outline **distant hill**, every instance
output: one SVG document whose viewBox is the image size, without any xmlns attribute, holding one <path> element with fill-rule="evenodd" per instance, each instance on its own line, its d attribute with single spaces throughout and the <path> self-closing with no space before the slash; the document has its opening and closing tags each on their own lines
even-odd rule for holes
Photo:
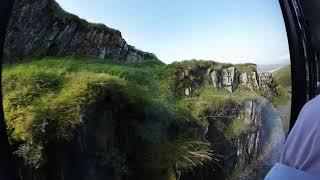
<svg viewBox="0 0 320 180">
<path fill-rule="evenodd" d="M 290 64 L 288 63 L 281 63 L 277 64 L 263 65 L 259 65 L 257 66 L 257 70 L 259 73 L 264 72 L 272 72 L 279 69 L 286 67 Z"/>
</svg>

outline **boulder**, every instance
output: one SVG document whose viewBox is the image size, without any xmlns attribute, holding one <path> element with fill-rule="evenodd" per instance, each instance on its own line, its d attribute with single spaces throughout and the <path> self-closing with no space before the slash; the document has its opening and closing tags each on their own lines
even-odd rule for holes
<svg viewBox="0 0 320 180">
<path fill-rule="evenodd" d="M 191 95 L 192 90 L 191 87 L 187 87 L 185 90 L 185 95 L 187 96 Z"/>
</svg>

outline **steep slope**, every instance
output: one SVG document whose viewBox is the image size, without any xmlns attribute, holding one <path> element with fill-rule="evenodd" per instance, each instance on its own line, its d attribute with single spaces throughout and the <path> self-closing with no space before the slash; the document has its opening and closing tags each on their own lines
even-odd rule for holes
<svg viewBox="0 0 320 180">
<path fill-rule="evenodd" d="M 121 35 L 120 31 L 108 27 L 102 24 L 94 24 L 86 21 L 66 12 L 53 0 L 16 0 L 8 29 L 4 49 L 6 62 L 22 60 L 22 58 L 38 56 L 77 56 L 94 57 L 107 60 L 111 60 L 122 63 L 128 63 L 153 59 L 157 59 L 155 55 L 138 50 L 132 46 L 128 45 Z"/>
<path fill-rule="evenodd" d="M 220 162 L 223 167 L 219 167 L 216 162 L 212 162 L 197 168 L 195 172 L 183 173 L 181 180 L 195 180 L 201 178 L 205 180 L 209 180 L 214 178 L 223 179 L 238 179 L 244 170 L 251 172 L 256 163 L 265 164 L 261 161 L 272 158 L 272 151 L 278 151 L 283 139 L 275 139 L 274 142 L 265 137 L 277 135 L 273 128 L 282 129 L 279 117 L 273 120 L 276 121 L 275 126 L 269 127 L 266 125 L 268 115 L 262 116 L 265 112 L 272 112 L 274 119 L 278 115 L 272 107 L 271 101 L 277 101 L 278 97 L 278 90 L 277 83 L 271 73 L 257 73 L 256 64 L 227 64 L 210 61 L 205 61 L 194 60 L 190 61 L 185 61 L 168 65 L 168 75 L 165 77 L 175 77 L 173 81 L 173 86 L 177 96 L 182 97 L 178 99 L 178 104 L 190 111 L 193 117 L 204 123 L 206 128 L 205 135 L 206 139 L 211 143 L 213 151 L 223 156 Z M 251 173 L 249 175 L 262 178 L 271 166 L 266 166 L 259 174 Z M 278 136 L 284 136 L 281 131 Z"/>
<path fill-rule="evenodd" d="M 149 61 L 124 65 L 106 64 L 99 60 L 87 60 L 62 58 L 56 59 L 49 58 L 15 65 L 5 65 L 3 77 L 5 116 L 11 141 L 16 149 L 16 153 L 23 180 L 40 179 L 53 179 L 57 180 L 70 179 L 94 180 L 112 179 L 151 179 L 168 180 L 189 178 L 189 170 L 195 170 L 196 174 L 202 169 L 207 169 L 208 179 L 217 178 L 237 177 L 248 166 L 255 162 L 261 153 L 261 146 L 264 142 L 260 140 L 264 135 L 263 130 L 263 121 L 260 117 L 260 112 L 271 104 L 264 98 L 260 98 L 258 93 L 245 86 L 240 85 L 231 92 L 223 87 L 214 87 L 211 81 L 204 83 L 202 75 L 206 75 L 207 69 L 203 64 L 208 64 L 212 67 L 225 67 L 225 64 L 201 61 L 184 62 L 177 64 L 165 65 L 157 61 Z M 228 68 L 232 67 L 236 71 L 252 74 L 252 65 L 242 65 L 239 69 L 234 65 L 229 64 Z M 188 81 L 181 81 L 181 67 L 191 67 L 195 67 L 186 72 Z M 182 82 L 190 83 L 194 81 L 191 94 L 185 95 L 183 90 L 189 85 Z M 199 71 L 198 67 L 204 67 L 204 71 Z M 214 168 L 216 173 L 211 173 Z"/>
<path fill-rule="evenodd" d="M 160 89 L 160 73 L 166 67 L 157 61 L 128 65 L 113 65 L 87 60 L 46 59 L 44 60 L 15 65 L 5 66 L 3 76 L 5 118 L 8 128 L 8 133 L 16 151 L 21 176 L 21 180 L 35 180 L 42 179 L 51 180 L 75 179 L 79 180 L 132 179 L 146 180 L 153 179 L 158 180 L 176 179 L 180 171 L 196 167 L 213 158 L 208 142 L 203 139 L 203 128 L 200 122 L 192 118 L 188 112 L 169 103 L 156 89 Z"/>
<path fill-rule="evenodd" d="M 208 179 L 223 178 L 237 178 L 245 168 L 255 163 L 263 148 L 263 120 L 259 114 L 271 105 L 267 99 L 274 101 L 278 96 L 277 84 L 270 73 L 258 74 L 254 64 L 240 64 L 236 65 L 219 63 L 211 61 L 187 61 L 166 65 L 160 62 L 153 54 L 142 52 L 127 44 L 118 31 L 100 24 L 93 24 L 63 11 L 54 0 L 17 0 L 5 42 L 6 62 L 19 61 L 27 57 L 29 61 L 4 66 L 3 78 L 5 117 L 11 142 L 14 148 L 22 180 L 62 180 L 66 179 L 89 180 L 119 179 L 136 180 L 175 180 L 189 178 L 189 170 L 195 170 L 196 174 L 207 168 Z"/>
</svg>

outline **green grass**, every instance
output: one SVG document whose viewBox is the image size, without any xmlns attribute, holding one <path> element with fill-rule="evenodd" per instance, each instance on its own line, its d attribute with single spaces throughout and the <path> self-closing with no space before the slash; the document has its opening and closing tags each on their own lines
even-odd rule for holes
<svg viewBox="0 0 320 180">
<path fill-rule="evenodd" d="M 152 152 L 159 160 L 153 158 L 146 160 L 154 166 L 148 167 L 159 173 L 164 169 L 172 169 L 172 164 L 176 164 L 174 168 L 183 169 L 193 168 L 210 159 L 211 152 L 208 145 L 194 146 L 187 145 L 192 142 L 204 143 L 200 135 L 194 130 L 200 128 L 196 120 L 191 117 L 187 121 L 184 117 L 189 117 L 189 113 L 183 109 L 175 106 L 173 95 L 171 88 L 171 81 L 162 74 L 166 66 L 158 61 L 151 61 L 127 65 L 111 64 L 106 64 L 98 60 L 94 60 L 59 58 L 48 58 L 35 61 L 29 61 L 22 64 L 5 65 L 3 71 L 4 111 L 9 134 L 11 142 L 21 144 L 16 154 L 24 158 L 25 163 L 35 168 L 41 167 L 45 162 L 48 144 L 54 144 L 63 141 L 71 140 L 73 136 L 73 130 L 82 123 L 82 119 L 90 111 L 103 104 L 103 107 L 111 108 L 112 112 L 119 112 L 119 116 L 124 116 L 120 126 L 126 127 L 133 122 L 136 134 L 131 137 L 137 137 L 134 141 L 138 141 L 142 147 L 158 147 L 165 143 L 170 147 L 170 156 L 164 156 L 160 148 L 151 148 Z M 151 152 L 138 146 L 134 146 L 132 151 L 141 158 Z M 177 142 L 186 144 L 185 148 L 170 145 Z M 169 126 L 188 127 L 188 129 L 182 128 L 169 130 Z M 153 121 L 161 126 L 150 126 L 148 121 Z M 115 161 L 110 157 L 101 159 L 101 161 Z M 133 166 L 137 166 L 138 159 L 132 161 Z M 196 123 L 192 126 L 186 125 L 192 121 Z M 167 135 L 160 132 L 168 132 Z M 148 115 L 144 115 L 146 110 Z"/>
<path fill-rule="evenodd" d="M 235 65 L 239 72 L 239 74 L 241 74 L 245 72 L 250 73 L 258 70 L 257 69 L 257 68 L 255 64 L 246 63 L 244 64 L 237 64 Z"/>
<path fill-rule="evenodd" d="M 240 134 L 244 133 L 250 123 L 248 119 L 238 119 L 239 112 L 243 109 L 244 103 L 250 100 L 259 98 L 259 96 L 243 88 L 238 88 L 235 92 L 231 93 L 226 90 L 217 90 L 210 86 L 206 86 L 199 90 L 195 95 L 183 98 L 179 100 L 177 104 L 180 108 L 185 109 L 190 112 L 193 118 L 198 119 L 205 128 L 208 124 L 208 119 L 211 119 L 215 121 L 219 129 L 223 132 L 225 132 L 225 137 L 231 142 L 233 138 L 237 138 Z"/>
<path fill-rule="evenodd" d="M 231 123 L 227 125 L 226 130 L 226 135 L 227 139 L 231 140 L 238 137 L 243 134 L 245 133 L 245 132 L 248 128 L 250 124 L 250 120 L 244 118 L 242 119 L 236 119 L 231 122 Z"/>
<path fill-rule="evenodd" d="M 274 106 L 277 107 L 281 105 L 285 105 L 290 101 L 291 97 L 291 92 L 290 94 L 291 87 L 290 89 L 290 90 L 289 90 L 285 88 L 280 85 L 277 88 L 278 93 L 278 97 L 275 98 L 272 103 L 273 103 Z"/>
<path fill-rule="evenodd" d="M 151 177 L 173 177 L 172 173 L 178 170 L 189 170 L 202 165 L 205 161 L 215 160 L 210 144 L 203 139 L 203 129 L 207 128 L 209 120 L 214 121 L 217 129 L 224 133 L 225 139 L 231 143 L 246 131 L 249 125 L 247 116 L 240 118 L 239 114 L 247 101 L 259 98 L 259 95 L 240 85 L 235 92 L 231 93 L 224 89 L 216 89 L 209 85 L 205 85 L 194 89 L 192 96 L 183 96 L 179 93 L 181 89 L 176 76 L 181 70 L 193 68 L 200 69 L 228 67 L 230 64 L 202 61 L 188 61 L 166 65 L 157 60 L 151 60 L 143 62 L 123 65 L 109 63 L 96 59 L 74 58 L 59 58 L 50 57 L 40 60 L 29 59 L 20 64 L 4 64 L 3 75 L 4 105 L 5 118 L 11 142 L 21 144 L 15 153 L 24 158 L 25 163 L 35 168 L 39 168 L 46 163 L 48 145 L 72 139 L 74 134 L 73 130 L 82 123 L 82 118 L 99 107 L 103 107 L 115 113 L 115 117 L 119 117 L 119 127 L 130 127 L 134 130 L 131 141 L 139 144 L 129 148 L 131 153 L 123 155 L 118 147 L 113 147 L 118 151 L 112 156 L 108 157 L 109 151 L 102 151 L 97 158 L 98 164 L 105 166 L 112 163 L 115 168 L 132 168 L 140 179 L 147 179 Z M 147 177 L 143 177 L 146 169 L 152 174 Z M 243 71 L 251 69 L 246 65 L 241 65 Z M 129 161 L 122 160 L 128 156 Z M 93 121 L 97 119 L 88 119 Z"/>
<path fill-rule="evenodd" d="M 30 69 L 35 68 L 35 69 L 39 68 L 43 68 L 51 70 L 59 70 L 59 71 L 63 70 L 67 72 L 74 72 L 87 71 L 95 73 L 105 73 L 111 75 L 115 75 L 128 80 L 141 84 L 146 84 L 149 82 L 149 78 L 146 78 L 154 75 L 160 72 L 164 65 L 156 61 L 150 61 L 143 63 L 135 63 L 125 66 L 126 65 L 108 64 L 104 63 L 102 60 L 92 59 L 86 60 L 88 59 L 81 59 L 57 58 L 53 59 L 52 57 L 48 59 L 44 59 L 39 61 L 33 61 L 18 65 L 19 66 Z M 17 65 L 8 65 L 4 67 L 9 70 L 11 66 L 16 68 Z"/>
<path fill-rule="evenodd" d="M 134 103 L 140 105 L 144 105 L 143 88 L 140 87 L 118 77 L 105 74 L 92 73 L 87 71 L 79 72 L 56 68 L 48 68 L 35 66 L 28 64 L 15 67 L 5 68 L 3 73 L 4 101 L 4 108 L 5 118 L 11 140 L 15 142 L 27 142 L 19 149 L 18 153 L 27 158 L 26 163 L 38 168 L 42 163 L 39 158 L 35 159 L 28 159 L 33 157 L 28 154 L 36 152 L 39 154 L 35 157 L 44 157 L 43 152 L 39 151 L 39 147 L 45 147 L 46 142 L 52 143 L 71 139 L 73 134 L 73 129 L 80 123 L 83 115 L 91 108 L 105 100 L 108 96 L 108 102 L 120 107 L 123 103 L 127 104 Z"/>
<path fill-rule="evenodd" d="M 288 67 L 285 67 L 274 72 L 273 71 L 273 76 L 274 76 L 276 80 L 279 84 L 280 85 L 289 90 L 291 90 L 291 66 L 286 66 Z"/>
<path fill-rule="evenodd" d="M 291 98 L 291 66 L 287 66 L 287 67 L 282 68 L 272 73 L 275 78 L 278 85 L 277 89 L 278 93 L 278 97 L 273 101 L 273 103 L 276 107 L 280 105 L 284 105 L 288 103 L 288 102 Z"/>
<path fill-rule="evenodd" d="M 203 68 L 207 70 L 209 68 L 216 69 L 227 68 L 234 65 L 227 63 L 223 63 L 214 61 L 200 60 L 193 59 L 191 60 L 186 60 L 179 62 L 175 62 L 169 65 L 170 66 L 172 66 L 176 68 L 179 67 L 186 69 Z"/>
</svg>

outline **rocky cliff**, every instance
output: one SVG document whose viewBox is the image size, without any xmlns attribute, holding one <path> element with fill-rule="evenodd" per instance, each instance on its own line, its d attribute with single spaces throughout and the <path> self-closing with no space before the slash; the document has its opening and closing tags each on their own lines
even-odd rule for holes
<svg viewBox="0 0 320 180">
<path fill-rule="evenodd" d="M 203 140 L 203 128 L 200 122 L 190 116 L 188 111 L 183 109 L 177 110 L 174 103 L 166 103 L 165 99 L 159 100 L 162 84 L 160 74 L 166 65 L 157 63 L 152 65 L 148 63 L 143 66 L 131 66 L 79 60 L 53 59 L 48 58 L 32 62 L 5 66 L 3 73 L 4 107 L 5 118 L 11 142 L 17 159 L 19 163 L 19 174 L 22 180 L 117 180 L 121 179 L 134 180 L 162 180 L 175 179 L 179 171 L 199 166 L 205 161 L 211 158 L 209 143 Z M 163 95 L 169 96 L 170 92 Z"/>
<path fill-rule="evenodd" d="M 259 179 L 264 176 L 270 166 L 265 165 L 261 159 L 268 160 L 272 159 L 271 151 L 277 150 L 281 146 L 275 145 L 269 137 L 276 135 L 283 135 L 283 133 L 275 133 L 270 129 L 281 127 L 281 122 L 270 102 L 278 97 L 277 83 L 271 73 L 257 73 L 257 68 L 255 64 L 240 64 L 236 65 L 205 61 L 186 61 L 171 65 L 174 67 L 176 90 L 179 95 L 184 99 L 189 99 L 197 102 L 186 106 L 198 116 L 196 118 L 204 120 L 208 122 L 207 130 L 205 134 L 206 138 L 213 146 L 213 151 L 223 157 L 221 163 L 224 168 L 219 168 L 216 162 L 208 163 L 207 165 L 200 167 L 193 173 L 183 173 L 181 180 L 192 180 L 201 177 L 208 180 L 213 178 L 226 179 L 247 179 L 251 176 Z M 274 138 L 277 143 L 282 140 Z M 252 170 L 256 165 L 259 169 Z M 189 101 L 183 101 L 184 105 Z M 242 173 L 246 170 L 246 174 Z"/>
<path fill-rule="evenodd" d="M 193 172 L 183 174 L 180 180 L 196 180 L 200 177 L 204 180 L 210 180 L 214 178 L 221 179 L 233 179 L 254 180 L 263 178 L 271 167 L 277 162 L 280 157 L 281 151 L 285 138 L 282 128 L 281 121 L 275 110 L 267 99 L 262 97 L 233 104 L 225 107 L 225 113 L 217 117 L 217 112 L 207 109 L 208 117 L 208 126 L 205 137 L 213 145 L 213 151 L 218 154 L 223 155 L 219 165 L 215 162 L 208 163 L 203 166 L 198 168 Z M 238 109 L 235 111 L 231 111 L 232 108 Z"/>
<path fill-rule="evenodd" d="M 262 99 L 257 99 L 253 100 L 250 100 L 239 103 L 231 104 L 235 107 L 225 107 L 226 111 L 222 115 L 218 116 L 216 111 L 207 109 L 208 117 L 207 119 L 208 123 L 208 128 L 206 132 L 206 139 L 214 144 L 213 151 L 218 154 L 222 155 L 222 159 L 220 163 L 223 167 L 223 168 L 216 167 L 217 163 L 210 163 L 205 166 L 199 168 L 193 173 L 185 174 L 180 180 L 196 180 L 200 176 L 205 180 L 209 180 L 213 178 L 226 179 L 233 177 L 238 177 L 240 172 L 255 161 L 260 154 L 261 148 L 261 142 L 260 141 L 262 133 L 262 120 L 260 116 L 266 100 Z M 232 112 L 231 108 L 237 108 L 237 111 Z M 215 167 L 215 171 L 211 171 L 213 167 Z M 233 127 L 237 125 L 239 129 Z"/>
<path fill-rule="evenodd" d="M 234 92 L 240 85 L 262 95 L 272 101 L 277 95 L 277 84 L 271 73 L 266 72 L 258 74 L 256 64 L 243 64 L 239 65 L 225 64 L 207 61 L 202 62 L 198 62 L 193 64 L 192 62 L 186 62 L 178 63 L 176 70 L 177 83 L 180 83 L 183 88 L 184 95 L 191 95 L 193 90 L 200 87 L 205 85 L 209 85 L 215 88 L 219 89 L 223 88 L 230 92 Z M 245 69 L 242 67 L 246 67 Z"/>
<path fill-rule="evenodd" d="M 205 179 L 236 177 L 247 167 L 257 161 L 265 147 L 265 137 L 270 137 L 265 128 L 267 115 L 261 116 L 272 105 L 265 99 L 256 95 L 262 95 L 271 100 L 277 96 L 277 84 L 270 73 L 258 74 L 254 64 L 235 65 L 204 61 L 191 61 L 167 65 L 157 64 L 144 68 L 121 65 L 91 64 L 87 62 L 56 60 L 51 61 L 46 59 L 34 64 L 24 64 L 10 68 L 4 74 L 4 100 L 6 119 L 9 134 L 16 151 L 21 179 L 28 180 L 50 180 L 79 179 L 83 180 L 122 179 L 151 179 L 158 180 L 179 179 L 197 179 L 201 176 Z M 92 57 L 122 63 L 126 63 L 156 59 L 153 54 L 142 52 L 127 44 L 118 31 L 99 24 L 93 24 L 65 12 L 52 0 L 17 0 L 5 42 L 5 51 L 8 61 L 37 56 L 79 56 Z M 220 162 L 213 161 L 211 152 L 219 156 Z M 188 169 L 195 169 L 195 175 L 186 174 Z M 78 72 L 78 66 L 89 71 Z M 99 74 L 95 69 L 100 66 Z"/>
<path fill-rule="evenodd" d="M 99 62 L 58 59 L 49 58 L 27 63 L 19 64 L 4 68 L 3 79 L 5 119 L 8 127 L 8 132 L 18 160 L 21 179 L 28 180 L 50 180 L 79 179 L 86 180 L 151 179 L 158 180 L 179 179 L 183 180 L 197 179 L 201 176 L 210 179 L 236 177 L 262 157 L 270 158 L 261 153 L 266 152 L 273 153 L 271 146 L 265 142 L 276 139 L 271 133 L 272 129 L 279 126 L 274 122 L 276 113 L 264 113 L 273 109 L 270 102 L 239 82 L 238 77 L 245 68 L 229 65 L 227 66 L 217 63 L 209 67 L 205 64 L 213 64 L 213 62 L 196 62 L 186 71 L 185 63 L 169 65 L 159 64 L 139 66 L 116 65 Z M 228 79 L 217 73 L 231 75 L 231 81 L 216 80 L 216 88 L 213 88 L 212 77 L 207 74 L 215 75 L 220 79 Z M 237 84 L 231 93 L 221 88 Z M 192 95 L 186 96 L 183 91 L 188 86 Z M 195 171 L 194 175 L 187 173 L 190 169 Z"/>
<path fill-rule="evenodd" d="M 120 31 L 108 27 L 102 24 L 94 24 L 86 21 L 66 12 L 53 0 L 16 0 L 7 33 L 4 49 L 6 63 L 13 60 L 17 61 L 23 58 L 37 56 L 81 56 L 98 58 L 107 60 L 113 60 L 122 63 L 127 63 L 141 61 L 151 59 L 157 59 L 155 55 L 138 50 L 134 47 L 129 45 L 122 37 Z"/>
</svg>

